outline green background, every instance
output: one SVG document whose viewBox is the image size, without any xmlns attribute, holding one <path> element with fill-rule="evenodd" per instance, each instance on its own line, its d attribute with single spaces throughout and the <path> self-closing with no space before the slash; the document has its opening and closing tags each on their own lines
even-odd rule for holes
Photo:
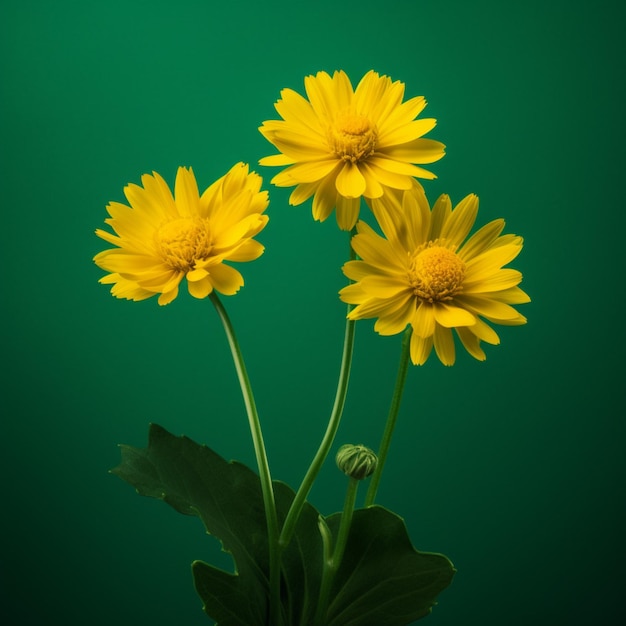
<svg viewBox="0 0 626 626">
<path fill-rule="evenodd" d="M 267 251 L 259 261 L 242 267 L 247 286 L 234 298 L 224 298 L 239 334 L 261 412 L 273 475 L 296 486 L 321 436 L 332 402 L 341 349 L 344 308 L 335 293 L 345 283 L 339 268 L 347 255 L 347 238 L 331 219 L 320 225 L 310 218 L 310 205 L 288 207 L 288 191 L 269 187 L 275 169 L 257 167 L 257 159 L 275 151 L 256 130 L 263 120 L 277 118 L 272 105 L 283 86 L 302 91 L 304 75 L 343 68 L 355 82 L 370 68 L 405 82 L 407 96 L 425 95 L 439 126 L 429 135 L 447 144 L 447 156 L 432 168 L 440 178 L 425 185 L 431 201 L 444 191 L 456 202 L 472 191 L 481 197 L 480 223 L 505 216 L 508 231 L 525 236 L 525 249 L 515 263 L 533 302 L 520 308 L 530 321 L 525 327 L 500 328 L 502 341 L 481 364 L 460 351 L 454 368 L 445 368 L 435 359 L 410 370 L 400 420 L 378 501 L 404 517 L 416 548 L 448 554 L 459 573 L 427 621 L 431 626 L 612 625 L 624 617 L 624 265 L 624 18 L 619 2 L 419 0 L 215 3 L 120 0 L 89 2 L 13 0 L 0 8 L 2 241 L 2 504 L 2 609 L 11 625 L 208 625 L 191 582 L 189 563 L 198 558 L 230 566 L 215 540 L 204 536 L 200 522 L 143 497 L 107 472 L 119 460 L 118 442 L 144 446 L 149 421 L 208 444 L 225 457 L 254 463 L 243 407 L 222 329 L 210 303 L 182 295 L 170 306 L 115 300 L 97 280 L 102 274 L 91 258 L 107 245 L 94 236 L 110 200 L 123 201 L 122 186 L 155 169 L 172 184 L 178 165 L 192 165 L 203 189 L 239 160 L 251 163 L 271 190 L 270 223 L 260 237 Z M 358 323 L 354 369 L 345 415 L 337 441 L 377 445 L 394 380 L 400 337 L 378 337 L 369 321 Z M 329 462 L 310 498 L 324 514 L 340 509 L 345 481 Z"/>
</svg>

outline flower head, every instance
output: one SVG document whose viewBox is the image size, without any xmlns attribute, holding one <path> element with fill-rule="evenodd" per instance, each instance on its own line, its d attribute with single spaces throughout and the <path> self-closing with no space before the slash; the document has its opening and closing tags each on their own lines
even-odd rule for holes
<svg viewBox="0 0 626 626">
<path fill-rule="evenodd" d="M 373 71 L 368 71 L 354 90 L 347 75 L 341 70 L 331 76 L 325 72 L 306 77 L 304 82 L 308 100 L 291 89 L 283 89 L 275 108 L 284 120 L 265 121 L 259 130 L 282 153 L 260 159 L 261 165 L 288 166 L 271 180 L 273 184 L 283 187 L 297 186 L 290 196 L 290 204 L 298 205 L 313 196 L 313 217 L 323 222 L 336 207 L 336 218 L 341 229 L 350 230 L 357 221 L 361 197 L 380 198 L 387 188 L 406 190 L 412 186 L 414 177 L 430 179 L 435 178 L 432 173 L 416 165 L 435 162 L 444 155 L 444 145 L 437 141 L 421 138 L 437 124 L 434 119 L 415 119 L 427 104 L 423 97 L 414 97 L 402 103 L 405 85 Z"/>
<path fill-rule="evenodd" d="M 100 229 L 95 231 L 98 236 L 118 247 L 100 252 L 93 260 L 100 267 L 110 273 L 99 281 L 113 286 L 111 291 L 114 296 L 134 300 L 143 300 L 159 293 L 158 304 L 165 305 L 177 297 L 180 282 L 186 277 L 190 294 L 197 298 L 206 298 L 214 289 L 226 295 L 235 294 L 244 283 L 241 274 L 223 261 L 252 261 L 262 254 L 264 247 L 253 239 L 266 225 L 268 217 L 263 214 L 268 205 L 268 193 L 260 190 L 263 179 L 239 162 L 226 174 L 211 185 L 200 195 L 193 171 L 182 167 L 178 169 L 173 196 L 165 180 L 157 173 L 142 175 L 142 186 L 131 184 L 123 189 L 130 206 L 112 201 L 107 208 L 110 217 L 104 221 L 115 231 L 116 235 Z"/>
<path fill-rule="evenodd" d="M 351 244 L 361 260 L 347 262 L 343 268 L 344 274 L 356 282 L 339 291 L 343 301 L 357 305 L 349 314 L 350 319 L 377 318 L 374 329 L 384 336 L 400 333 L 410 324 L 412 328 L 410 351 L 412 362 L 417 365 L 425 363 L 433 347 L 442 364 L 451 365 L 455 362 L 454 328 L 464 347 L 475 359 L 486 359 L 480 343 L 499 344 L 498 335 L 487 322 L 505 325 L 523 325 L 527 320 L 510 305 L 529 302 L 529 296 L 517 286 L 523 278 L 519 271 L 503 267 L 517 256 L 522 248 L 522 238 L 514 235 L 501 235 L 505 223 L 500 219 L 492 221 L 467 238 L 477 216 L 479 198 L 470 194 L 453 209 L 448 195 L 442 195 L 431 210 L 422 189 L 416 186 L 402 195 L 393 193 L 371 203 L 385 237 L 381 236 L 361 220 Z"/>
</svg>

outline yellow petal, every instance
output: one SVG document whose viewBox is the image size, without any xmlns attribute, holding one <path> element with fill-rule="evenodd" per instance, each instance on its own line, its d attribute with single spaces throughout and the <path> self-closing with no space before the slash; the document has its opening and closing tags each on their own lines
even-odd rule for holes
<svg viewBox="0 0 626 626">
<path fill-rule="evenodd" d="M 507 304 L 520 304 L 527 303 L 531 301 L 530 297 L 519 287 L 511 287 L 511 288 L 501 291 L 494 295 L 498 300 Z"/>
<path fill-rule="evenodd" d="M 188 282 L 195 282 L 203 280 L 208 277 L 209 273 L 206 269 L 202 268 L 198 268 L 188 272 L 186 275 Z"/>
<path fill-rule="evenodd" d="M 329 176 L 320 183 L 315 193 L 312 204 L 312 214 L 314 219 L 318 221 L 323 221 L 329 217 L 337 202 L 337 194 L 334 176 Z"/>
<path fill-rule="evenodd" d="M 337 159 L 332 159 L 298 163 L 287 168 L 272 178 L 272 183 L 278 186 L 290 186 L 302 183 L 310 183 L 318 181 L 331 174 L 335 168 L 341 164 Z"/>
<path fill-rule="evenodd" d="M 362 303 L 366 300 L 368 296 L 364 291 L 360 283 L 354 283 L 356 284 L 351 284 L 343 288 L 339 291 L 339 296 L 342 301 L 351 304 L 355 304 L 357 305 Z"/>
<path fill-rule="evenodd" d="M 366 161 L 359 164 L 360 171 L 365 179 L 365 188 L 363 195 L 367 198 L 380 198 L 384 193 L 384 189 L 378 180 L 375 174 L 369 166 Z"/>
<path fill-rule="evenodd" d="M 464 327 L 470 332 L 474 334 L 479 340 L 484 341 L 492 345 L 498 345 L 500 341 L 499 337 L 495 331 L 485 322 L 478 318 L 476 324 L 470 327 Z"/>
<path fill-rule="evenodd" d="M 417 96 L 412 98 L 401 104 L 401 100 L 404 94 L 404 87 L 401 93 L 397 94 L 401 97 L 396 101 L 395 105 L 387 109 L 385 119 L 379 125 L 380 132 L 384 134 L 391 131 L 395 128 L 403 126 L 409 123 L 417 117 L 423 110 L 427 103 L 423 96 Z"/>
<path fill-rule="evenodd" d="M 406 253 L 393 247 L 390 242 L 377 235 L 369 226 L 360 220 L 358 228 L 360 233 L 352 238 L 352 246 L 356 253 L 366 262 L 376 267 L 389 271 L 396 271 L 406 269 L 408 261 Z"/>
<path fill-rule="evenodd" d="M 178 289 L 178 286 L 184 275 L 184 273 L 180 271 L 170 269 L 169 272 L 149 277 L 142 277 L 137 281 L 141 287 L 157 292 L 166 293 Z"/>
<path fill-rule="evenodd" d="M 166 182 L 155 171 L 154 176 L 146 175 L 142 177 L 143 188 L 134 184 L 127 185 L 124 189 L 124 194 L 133 208 L 135 210 L 141 214 L 142 219 L 146 220 L 154 226 L 158 226 L 163 220 L 177 216 L 178 212 L 171 192 Z"/>
<path fill-rule="evenodd" d="M 415 309 L 415 302 L 412 295 L 407 295 L 402 306 L 389 314 L 384 314 L 379 317 L 374 327 L 375 331 L 382 335 L 393 335 L 404 331 L 413 318 Z"/>
<path fill-rule="evenodd" d="M 253 214 L 221 231 L 214 233 L 214 254 L 224 253 L 230 248 L 240 243 L 243 238 L 251 236 L 251 234 L 260 231 L 259 227 L 268 219 L 263 220 L 264 216 L 260 216 L 257 214 Z"/>
<path fill-rule="evenodd" d="M 250 239 L 244 242 L 233 251 L 228 253 L 226 257 L 228 261 L 245 262 L 255 260 L 263 254 L 265 247 L 255 240 Z"/>
<path fill-rule="evenodd" d="M 369 164 L 377 166 L 389 172 L 405 176 L 418 176 L 423 170 L 408 162 L 396 160 L 382 156 L 374 156 L 367 160 Z"/>
<path fill-rule="evenodd" d="M 277 149 L 295 162 L 303 162 L 319 160 L 331 156 L 326 143 L 317 142 L 314 137 L 293 132 L 264 131 L 261 129 L 266 139 L 272 143 Z"/>
<path fill-rule="evenodd" d="M 305 126 L 312 132 L 317 133 L 321 135 L 322 130 L 319 119 L 310 103 L 301 95 L 292 89 L 286 88 L 280 91 L 281 99 L 274 105 L 276 110 L 282 118 L 292 124 Z"/>
<path fill-rule="evenodd" d="M 460 305 L 476 314 L 501 324 L 508 320 L 515 320 L 521 317 L 519 313 L 513 308 L 507 304 L 489 298 L 472 295 L 461 294 L 455 298 Z"/>
<path fill-rule="evenodd" d="M 142 176 L 142 183 L 147 193 L 153 197 L 157 206 L 161 207 L 165 215 L 168 217 L 174 218 L 178 216 L 178 212 L 174 198 L 170 189 L 167 183 L 161 175 L 153 171 L 152 176 L 148 175 Z"/>
<path fill-rule="evenodd" d="M 150 256 L 128 252 L 122 249 L 112 249 L 103 251 L 97 254 L 93 260 L 99 267 L 110 272 L 117 272 L 122 274 L 129 273 L 140 272 L 154 268 L 156 266 L 166 271 L 170 269 L 158 260 Z"/>
<path fill-rule="evenodd" d="M 479 205 L 478 197 L 473 194 L 469 194 L 457 205 L 443 225 L 440 234 L 441 237 L 452 243 L 457 247 L 461 245 L 469 233 L 476 219 Z"/>
<path fill-rule="evenodd" d="M 403 193 L 402 201 L 402 212 L 404 215 L 404 220 L 400 219 L 396 227 L 399 239 L 402 241 L 403 246 L 406 251 L 412 251 L 424 243 L 428 241 L 429 233 L 431 229 L 431 220 L 432 216 L 429 204 L 423 189 L 416 181 L 411 189 Z"/>
<path fill-rule="evenodd" d="M 348 316 L 351 319 L 366 319 L 379 317 L 382 315 L 388 315 L 392 314 L 405 305 L 405 298 L 400 296 L 396 298 L 387 299 L 383 299 L 367 296 L 366 299 L 352 310 Z"/>
<path fill-rule="evenodd" d="M 334 72 L 333 77 L 333 87 L 332 94 L 334 102 L 334 111 L 340 110 L 339 111 L 347 109 L 352 106 L 354 96 L 354 92 L 350 80 L 347 75 L 343 70 Z"/>
<path fill-rule="evenodd" d="M 232 267 L 222 264 L 218 264 L 210 268 L 210 279 L 215 289 L 225 295 L 233 295 L 243 286 L 244 282 L 240 273 Z"/>
<path fill-rule="evenodd" d="M 338 98 L 335 92 L 340 91 L 345 97 L 345 91 L 341 87 L 350 82 L 344 72 L 335 72 L 332 79 L 326 72 L 320 71 L 314 76 L 307 76 L 304 81 L 307 96 L 316 115 L 324 121 L 330 121 L 337 109 Z"/>
<path fill-rule="evenodd" d="M 413 364 L 418 365 L 422 365 L 427 361 L 433 346 L 433 340 L 432 335 L 426 338 L 422 338 L 414 332 L 411 334 L 410 349 L 410 354 Z"/>
<path fill-rule="evenodd" d="M 384 124 L 390 113 L 400 105 L 404 92 L 404 85 L 398 81 L 393 84 L 388 76 L 381 76 L 376 72 L 370 70 L 363 77 L 357 86 L 354 100 L 357 113 L 364 115 L 380 125 Z"/>
<path fill-rule="evenodd" d="M 503 219 L 496 219 L 482 227 L 470 237 L 458 252 L 459 257 L 466 262 L 488 249 L 497 238 L 504 227 L 505 223 Z"/>
<path fill-rule="evenodd" d="M 386 238 L 395 243 L 400 240 L 404 243 L 400 233 L 405 230 L 404 221 L 404 210 L 402 204 L 402 195 L 404 192 L 395 190 L 385 189 L 384 194 L 378 198 L 368 198 L 367 203 L 381 228 Z"/>
<path fill-rule="evenodd" d="M 336 215 L 337 223 L 340 229 L 345 230 L 351 230 L 357 222 L 360 208 L 360 198 L 346 198 L 340 195 L 337 196 Z"/>
<path fill-rule="evenodd" d="M 259 164 L 265 166 L 284 166 L 294 164 L 296 160 L 283 154 L 277 154 L 261 158 L 259 161 Z"/>
<path fill-rule="evenodd" d="M 475 324 L 477 319 L 472 313 L 462 308 L 444 303 L 440 302 L 433 305 L 434 313 L 434 317 L 437 323 L 446 328 L 451 328 L 461 326 L 471 326 Z"/>
<path fill-rule="evenodd" d="M 439 196 L 432 209 L 430 225 L 430 230 L 427 237 L 427 240 L 434 240 L 440 237 L 441 231 L 445 223 L 450 217 L 452 209 L 450 198 L 446 193 Z"/>
<path fill-rule="evenodd" d="M 466 350 L 471 356 L 480 361 L 483 361 L 487 358 L 484 352 L 480 347 L 480 339 L 467 327 L 461 327 L 456 329 L 457 334 Z"/>
<path fill-rule="evenodd" d="M 414 334 L 420 337 L 425 338 L 432 336 L 435 331 L 436 325 L 434 311 L 432 306 L 428 304 L 422 303 L 418 307 L 414 313 L 411 323 Z"/>
<path fill-rule="evenodd" d="M 438 357 L 443 364 L 447 366 L 452 366 L 455 361 L 455 348 L 453 336 L 450 329 L 437 325 L 434 334 L 434 346 Z"/>
<path fill-rule="evenodd" d="M 445 154 L 445 145 L 439 141 L 423 138 L 419 138 L 405 144 L 380 147 L 377 150 L 386 157 L 396 160 L 405 161 L 418 164 L 427 164 L 435 162 L 441 159 Z"/>
<path fill-rule="evenodd" d="M 466 262 L 466 276 L 469 281 L 477 281 L 489 278 L 498 270 L 518 256 L 521 250 L 521 246 L 511 244 L 502 246 L 493 247 Z"/>
<path fill-rule="evenodd" d="M 504 319 L 492 320 L 501 325 L 508 326 L 512 326 L 523 325 L 527 323 L 527 318 L 524 316 L 518 313 L 516 317 L 508 319 L 502 320 Z"/>
<path fill-rule="evenodd" d="M 358 166 L 348 161 L 339 172 L 336 179 L 336 186 L 338 193 L 347 198 L 359 198 L 365 190 L 366 184 L 365 180 Z"/>
<path fill-rule="evenodd" d="M 118 274 L 114 273 L 105 276 L 98 280 L 101 284 L 113 284 L 113 285 L 110 291 L 113 296 L 119 298 L 123 298 L 129 300 L 138 301 L 146 299 L 155 295 L 155 292 L 141 288 L 136 282 L 128 280 Z"/>
<path fill-rule="evenodd" d="M 189 280 L 189 274 L 187 275 L 188 281 L 188 290 L 191 295 L 196 298 L 201 299 L 205 298 L 212 292 L 213 288 L 211 281 L 211 279 L 208 274 L 199 280 Z"/>
<path fill-rule="evenodd" d="M 191 168 L 179 167 L 176 178 L 175 187 L 175 198 L 178 211 L 181 216 L 190 217 L 199 215 L 199 201 L 200 197 L 196 180 Z"/>
<path fill-rule="evenodd" d="M 360 260 L 346 262 L 342 268 L 345 275 L 350 279 L 358 281 L 370 276 L 375 276 L 386 277 L 390 274 L 385 270 L 372 266 Z"/>
<path fill-rule="evenodd" d="M 96 229 L 95 234 L 99 237 L 112 244 L 116 246 L 121 246 L 123 243 L 121 238 L 101 229 Z"/>
<path fill-rule="evenodd" d="M 413 141 L 430 131 L 435 125 L 435 120 L 431 119 L 421 119 L 393 127 L 389 124 L 384 126 L 380 132 L 379 139 L 381 146 L 391 146 L 401 144 L 405 144 Z"/>
<path fill-rule="evenodd" d="M 161 294 L 158 299 L 158 304 L 162 306 L 166 305 L 173 301 L 177 297 L 178 293 L 178 285 L 175 288 L 168 292 Z"/>
<path fill-rule="evenodd" d="M 312 183 L 304 183 L 297 185 L 290 195 L 289 200 L 289 205 L 295 206 L 300 204 L 308 200 L 317 190 L 319 186 L 319 182 Z"/>
<path fill-rule="evenodd" d="M 379 274 L 366 276 L 361 282 L 364 290 L 373 297 L 384 298 L 390 298 L 398 296 L 402 292 L 413 293 L 404 274 L 398 273 L 397 275 L 389 274 L 384 276 Z"/>
<path fill-rule="evenodd" d="M 380 167 L 376 162 L 376 158 L 370 158 L 367 162 L 369 169 L 369 174 L 376 178 L 379 183 L 393 189 L 401 189 L 403 190 L 410 189 L 412 185 L 412 179 L 410 176 L 394 173 Z"/>
<path fill-rule="evenodd" d="M 474 279 L 468 276 L 463 284 L 463 292 L 467 294 L 497 292 L 502 291 L 519 284 L 523 278 L 521 272 L 513 269 L 506 268 L 497 270 L 490 277 Z"/>
</svg>

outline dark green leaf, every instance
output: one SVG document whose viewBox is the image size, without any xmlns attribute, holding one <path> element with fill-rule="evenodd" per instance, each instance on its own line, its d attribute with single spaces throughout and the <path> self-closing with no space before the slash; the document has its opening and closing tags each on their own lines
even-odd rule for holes
<svg viewBox="0 0 626 626">
<path fill-rule="evenodd" d="M 405 626 L 429 614 L 439 593 L 449 585 L 455 572 L 451 562 L 443 555 L 417 551 L 412 546 L 402 518 L 380 506 L 355 510 L 343 560 L 334 580 L 328 615 L 328 626 L 370 626 L 374 624 L 389 626 Z M 336 514 L 327 519 L 328 525 L 336 536 L 341 515 Z"/>
<path fill-rule="evenodd" d="M 121 445 L 122 461 L 112 472 L 135 487 L 140 494 L 161 499 L 181 513 L 200 517 L 209 533 L 221 540 L 224 549 L 232 554 L 236 565 L 237 576 L 196 562 L 193 568 L 197 590 L 204 602 L 206 613 L 222 626 L 266 626 L 268 578 L 267 574 L 268 548 L 264 509 L 258 476 L 242 464 L 235 462 L 228 462 L 205 446 L 201 446 L 186 437 L 175 437 L 157 425 L 150 425 L 149 444 L 145 450 Z"/>
</svg>

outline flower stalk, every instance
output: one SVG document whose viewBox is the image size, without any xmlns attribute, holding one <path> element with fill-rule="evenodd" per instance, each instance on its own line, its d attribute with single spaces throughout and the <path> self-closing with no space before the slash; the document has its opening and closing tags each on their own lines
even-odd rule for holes
<svg viewBox="0 0 626 626">
<path fill-rule="evenodd" d="M 355 322 L 347 319 L 346 324 L 342 359 L 337 389 L 334 404 L 325 434 L 310 466 L 298 490 L 290 508 L 280 535 L 279 542 L 281 549 L 287 548 L 292 536 L 298 519 L 308 495 L 327 457 L 338 430 L 346 398 L 352 358 L 355 332 Z"/>
<path fill-rule="evenodd" d="M 336 543 L 329 559 L 325 557 L 320 588 L 320 594 L 314 622 L 315 626 L 324 626 L 327 622 L 327 615 L 330 596 L 330 592 L 335 575 L 339 568 L 345 551 L 355 506 L 359 482 L 358 478 L 350 477 L 347 490 Z M 322 531 L 325 552 L 325 556 L 330 553 L 328 542 L 328 536 Z"/>
<path fill-rule="evenodd" d="M 279 545 L 281 550 L 285 549 L 289 544 L 299 517 L 307 497 L 327 457 L 339 427 L 347 394 L 353 351 L 355 332 L 355 321 L 347 318 L 345 328 L 342 357 L 338 382 L 334 403 L 325 433 L 318 449 L 290 507 L 279 538 Z M 350 260 L 355 260 L 355 253 L 350 246 Z M 348 305 L 347 313 L 352 309 L 352 305 Z"/>
<path fill-rule="evenodd" d="M 382 473 L 390 447 L 391 441 L 395 427 L 405 385 L 409 362 L 412 327 L 408 326 L 403 335 L 400 360 L 394 389 L 386 423 L 378 454 L 378 463 L 372 477 L 365 500 L 365 507 L 373 505 L 375 500 Z"/>
<path fill-rule="evenodd" d="M 268 534 L 269 557 L 270 597 L 270 624 L 279 624 L 280 614 L 280 554 L 278 546 L 279 529 L 272 481 L 258 413 L 242 353 L 233 327 L 229 316 L 214 290 L 209 296 L 222 322 L 227 336 L 246 409 L 261 483 Z"/>
</svg>

